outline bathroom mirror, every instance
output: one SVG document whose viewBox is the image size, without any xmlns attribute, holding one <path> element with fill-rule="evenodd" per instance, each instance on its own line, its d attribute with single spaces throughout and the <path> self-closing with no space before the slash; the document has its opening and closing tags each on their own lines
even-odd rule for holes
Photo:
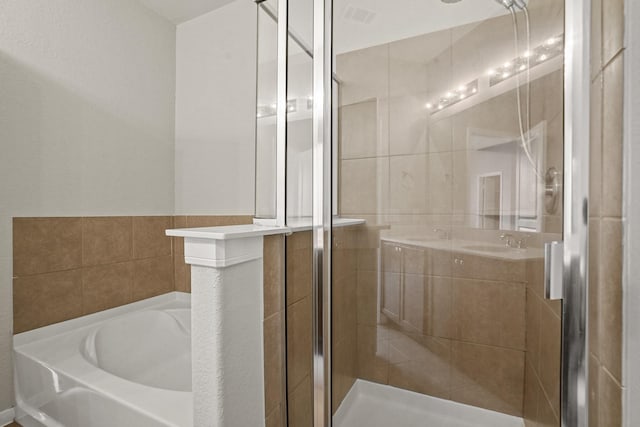
<svg viewBox="0 0 640 427">
<path fill-rule="evenodd" d="M 527 134 L 527 149 L 523 149 L 523 142 L 518 136 L 497 132 L 475 129 L 469 129 L 468 143 L 462 161 L 466 163 L 469 213 L 474 217 L 477 228 L 489 230 L 508 230 L 538 232 L 543 230 L 544 180 L 541 173 L 544 169 L 545 123 L 541 122 Z"/>
</svg>

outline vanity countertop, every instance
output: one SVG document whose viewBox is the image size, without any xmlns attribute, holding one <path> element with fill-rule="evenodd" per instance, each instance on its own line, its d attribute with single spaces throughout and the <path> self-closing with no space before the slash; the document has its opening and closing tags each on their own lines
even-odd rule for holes
<svg viewBox="0 0 640 427">
<path fill-rule="evenodd" d="M 485 241 L 478 241 L 455 239 L 449 240 L 410 236 L 385 236 L 380 239 L 385 242 L 444 251 L 449 251 L 464 254 L 498 259 L 508 261 L 522 261 L 544 257 L 544 252 L 542 248 L 528 247 L 530 248 L 513 248 L 500 244 L 489 243 Z"/>
</svg>

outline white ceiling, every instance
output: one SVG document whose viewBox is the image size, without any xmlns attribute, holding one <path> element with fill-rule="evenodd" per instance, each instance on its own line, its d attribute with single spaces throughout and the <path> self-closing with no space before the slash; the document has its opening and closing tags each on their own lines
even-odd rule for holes
<svg viewBox="0 0 640 427">
<path fill-rule="evenodd" d="M 505 8 L 493 0 L 461 0 L 457 3 L 447 4 L 439 0 L 334 0 L 334 51 L 338 54 L 387 43 L 465 25 L 508 13 Z M 292 0 L 289 4 L 289 23 L 291 29 L 307 46 L 311 46 L 313 21 L 313 0 Z M 348 10 L 352 12 L 371 12 L 369 22 L 365 23 L 346 18 Z"/>
<path fill-rule="evenodd" d="M 446 4 L 439 0 L 334 0 L 334 46 L 337 53 L 341 53 L 387 43 L 393 41 L 430 33 L 476 22 L 507 13 L 506 9 L 493 0 L 465 0 L 452 4 Z M 375 14 L 370 23 L 361 23 L 353 20 L 345 19 L 345 12 L 349 8 L 360 8 Z"/>
<path fill-rule="evenodd" d="M 235 0 L 138 0 L 144 5 L 170 21 L 177 24 L 187 21 L 217 9 L 234 1 Z"/>
<path fill-rule="evenodd" d="M 446 4 L 439 0 L 334 0 L 334 48 L 337 54 L 373 46 L 476 22 L 506 13 L 504 8 L 493 0 L 461 0 L 457 3 Z M 143 4 L 174 23 L 178 24 L 210 12 L 234 1 L 251 1 L 249 0 L 138 0 Z M 303 40 L 307 46 L 311 46 L 312 28 L 312 12 L 313 0 L 292 0 L 290 4 L 290 24 L 294 32 Z M 364 23 L 344 18 L 348 8 L 365 10 L 374 14 L 370 22 Z M 269 0 L 269 5 L 276 2 Z"/>
</svg>

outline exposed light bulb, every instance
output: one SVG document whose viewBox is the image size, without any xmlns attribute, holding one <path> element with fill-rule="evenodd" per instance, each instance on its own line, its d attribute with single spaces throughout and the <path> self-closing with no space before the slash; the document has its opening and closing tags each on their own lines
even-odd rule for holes
<svg viewBox="0 0 640 427">
<path fill-rule="evenodd" d="M 558 41 L 558 39 L 554 37 L 555 38 L 551 38 L 546 41 L 546 45 L 551 46 L 555 45 Z"/>
<path fill-rule="evenodd" d="M 522 64 L 524 65 L 522 65 L 519 67 L 519 71 L 524 71 L 526 69 L 526 65 Z"/>
<path fill-rule="evenodd" d="M 441 110 L 445 107 L 441 104 L 439 105 L 438 106 L 438 110 Z"/>
<path fill-rule="evenodd" d="M 450 98 L 453 97 L 453 93 L 452 92 L 448 92 L 445 94 L 446 98 Z"/>
<path fill-rule="evenodd" d="M 462 95 L 459 95 L 459 99 L 461 100 L 465 99 L 465 95 L 464 94 L 460 94 Z"/>
<path fill-rule="evenodd" d="M 511 75 L 509 74 L 511 73 L 505 72 L 502 74 L 502 78 L 506 79 L 507 78 Z"/>
<path fill-rule="evenodd" d="M 473 94 L 477 93 L 477 88 L 474 87 L 472 90 L 472 93 L 475 93 Z"/>
<path fill-rule="evenodd" d="M 549 57 L 545 54 L 541 54 L 543 55 L 540 55 L 538 59 L 540 60 L 538 61 L 544 61 Z"/>
<path fill-rule="evenodd" d="M 524 52 L 523 56 L 526 58 L 530 58 L 532 56 L 532 52 L 528 50 Z"/>
<path fill-rule="evenodd" d="M 496 74 L 496 71 L 493 69 L 489 69 L 487 72 L 488 77 L 489 76 L 492 76 Z"/>
<path fill-rule="evenodd" d="M 464 92 L 468 89 L 467 88 L 465 85 L 461 85 L 458 87 L 458 91 L 460 92 Z"/>
<path fill-rule="evenodd" d="M 433 104 L 429 103 L 427 103 L 426 106 L 427 109 L 431 110 L 433 108 Z"/>
</svg>

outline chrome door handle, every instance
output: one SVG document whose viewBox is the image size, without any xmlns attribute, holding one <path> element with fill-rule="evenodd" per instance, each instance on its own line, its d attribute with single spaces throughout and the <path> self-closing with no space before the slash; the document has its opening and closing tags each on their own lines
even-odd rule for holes
<svg viewBox="0 0 640 427">
<path fill-rule="evenodd" d="M 545 298 L 551 300 L 557 300 L 562 299 L 564 295 L 563 284 L 563 276 L 564 272 L 563 267 L 563 242 L 559 241 L 545 243 L 544 280 L 544 290 Z"/>
</svg>

